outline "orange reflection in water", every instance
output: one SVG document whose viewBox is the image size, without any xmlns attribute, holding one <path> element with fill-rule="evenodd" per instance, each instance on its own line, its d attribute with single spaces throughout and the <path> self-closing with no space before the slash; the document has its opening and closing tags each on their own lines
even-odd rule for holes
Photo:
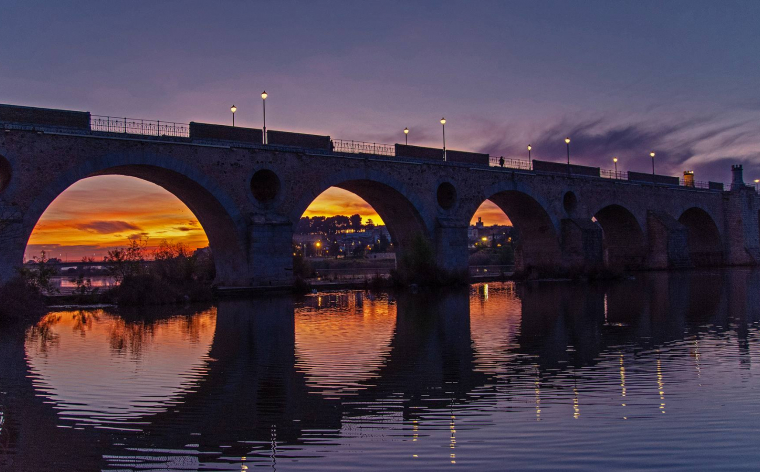
<svg viewBox="0 0 760 472">
<path fill-rule="evenodd" d="M 510 352 L 518 348 L 517 338 L 520 332 L 522 312 L 522 304 L 515 291 L 515 284 L 511 282 L 492 284 L 476 284 L 471 286 L 470 301 L 470 322 L 471 336 L 476 354 L 476 368 L 481 371 L 491 373 L 504 373 L 509 366 Z"/>
<path fill-rule="evenodd" d="M 376 376 L 389 353 L 396 324 L 396 304 L 385 294 L 374 297 L 362 291 L 338 293 L 320 294 L 307 297 L 303 304 L 295 309 L 295 338 L 296 368 L 305 374 L 307 384 L 323 395 L 332 396 L 343 396 L 367 387 L 367 381 Z"/>
<path fill-rule="evenodd" d="M 141 321 L 129 322 L 120 317 L 101 310 L 51 312 L 27 332 L 25 347 L 27 360 L 36 391 L 54 402 L 61 418 L 80 424 L 109 424 L 117 427 L 120 422 L 162 411 L 190 389 L 205 372 L 216 325 L 216 307 L 203 312 L 185 316 L 177 316 L 151 323 Z"/>
</svg>

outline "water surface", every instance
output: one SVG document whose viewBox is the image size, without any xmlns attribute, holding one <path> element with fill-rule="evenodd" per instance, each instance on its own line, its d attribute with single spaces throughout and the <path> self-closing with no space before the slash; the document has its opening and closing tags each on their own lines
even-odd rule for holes
<svg viewBox="0 0 760 472">
<path fill-rule="evenodd" d="M 0 468 L 7 470 L 243 470 L 264 467 L 279 470 L 440 470 L 446 468 L 469 470 L 625 469 L 756 470 L 760 461 L 760 387 L 758 345 L 760 338 L 760 272 L 747 270 L 638 274 L 633 280 L 591 284 L 551 282 L 478 284 L 459 290 L 417 294 L 349 291 L 249 300 L 224 300 L 213 306 L 150 309 L 143 311 L 107 309 L 54 311 L 25 330 L 0 333 Z"/>
</svg>

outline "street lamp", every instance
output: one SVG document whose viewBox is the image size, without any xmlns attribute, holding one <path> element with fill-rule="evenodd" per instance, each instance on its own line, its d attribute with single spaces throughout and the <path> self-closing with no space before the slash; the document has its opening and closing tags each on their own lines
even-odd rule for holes
<svg viewBox="0 0 760 472">
<path fill-rule="evenodd" d="M 531 153 L 532 147 L 529 143 L 527 146 L 529 161 L 529 165 L 530 167 L 531 157 Z"/>
<path fill-rule="evenodd" d="M 617 157 L 613 157 L 613 161 L 615 166 L 615 178 L 619 177 L 618 176 L 617 165 L 618 159 Z"/>
<path fill-rule="evenodd" d="M 446 161 L 446 156 L 445 137 L 445 125 L 446 121 L 445 118 L 441 118 L 440 123 L 442 124 L 443 140 L 443 160 Z"/>
<path fill-rule="evenodd" d="M 655 174 L 655 168 L 654 164 L 655 152 L 650 152 L 650 156 L 652 159 L 652 171 L 653 177 Z"/>
<path fill-rule="evenodd" d="M 408 127 L 404 129 L 405 139 L 405 145 L 408 145 L 408 137 L 409 131 Z"/>
<path fill-rule="evenodd" d="M 234 128 L 235 124 L 235 113 L 237 110 L 236 106 L 233 104 L 230 109 L 230 110 L 232 113 L 232 125 Z"/>
<path fill-rule="evenodd" d="M 567 161 L 568 167 L 570 164 L 570 147 L 569 149 L 570 138 L 566 136 L 565 140 L 567 151 Z"/>
<path fill-rule="evenodd" d="M 268 94 L 264 90 L 261 95 L 263 107 L 263 144 L 267 144 L 266 119 L 266 114 L 265 101 L 268 96 Z"/>
</svg>

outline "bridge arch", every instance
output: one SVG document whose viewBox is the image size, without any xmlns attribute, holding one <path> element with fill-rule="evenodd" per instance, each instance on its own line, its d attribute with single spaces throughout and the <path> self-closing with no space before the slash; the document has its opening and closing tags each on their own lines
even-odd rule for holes
<svg viewBox="0 0 760 472">
<path fill-rule="evenodd" d="M 426 211 L 419 197 L 408 189 L 406 185 L 396 179 L 378 172 L 348 171 L 334 174 L 307 188 L 302 194 L 289 213 L 289 219 L 295 226 L 311 203 L 325 191 L 332 187 L 340 188 L 356 195 L 372 206 L 385 223 L 398 255 L 405 249 L 418 234 L 426 238 L 431 238 L 432 221 L 430 216 L 433 212 Z"/>
<path fill-rule="evenodd" d="M 594 213 L 594 218 L 602 229 L 605 264 L 610 267 L 630 269 L 643 267 L 646 245 L 645 235 L 641 225 L 633 213 L 625 207 L 619 204 L 610 204 L 603 207 Z"/>
<path fill-rule="evenodd" d="M 138 178 L 158 185 L 174 195 L 187 206 L 196 217 L 206 233 L 216 266 L 216 282 L 224 285 L 247 284 L 248 260 L 240 254 L 247 254 L 246 223 L 232 199 L 201 171 L 164 155 L 128 154 L 115 154 L 88 161 L 63 172 L 45 187 L 43 191 L 35 197 L 24 215 L 18 250 L 19 264 L 23 262 L 23 254 L 32 232 L 42 215 L 55 198 L 76 182 L 85 178 L 106 175 L 120 175 Z"/>
<path fill-rule="evenodd" d="M 679 222 L 687 228 L 687 242 L 689 255 L 692 263 L 697 266 L 715 266 L 723 264 L 723 244 L 719 228 L 715 222 L 714 218 L 704 209 L 697 207 L 691 207 L 684 211 L 678 219 Z"/>
<path fill-rule="evenodd" d="M 477 206 L 468 208 L 467 221 L 471 219 L 482 202 L 488 199 L 501 209 L 512 222 L 515 233 L 515 265 L 517 270 L 526 270 L 532 267 L 556 267 L 560 260 L 561 253 L 557 219 L 548 212 L 549 205 L 539 196 L 527 189 L 517 187 L 511 184 L 502 183 L 487 189 L 477 200 Z"/>
</svg>

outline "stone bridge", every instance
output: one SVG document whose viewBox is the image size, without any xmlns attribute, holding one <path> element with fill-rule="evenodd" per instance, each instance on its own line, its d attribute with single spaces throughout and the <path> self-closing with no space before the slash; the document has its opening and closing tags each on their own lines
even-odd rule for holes
<svg viewBox="0 0 760 472">
<path fill-rule="evenodd" d="M 195 123 L 189 125 L 91 116 L 89 113 L 0 105 L 0 266 L 0 280 L 8 279 L 22 262 L 26 246 L 35 225 L 50 203 L 73 183 L 90 176 L 117 174 L 136 177 L 161 185 L 185 203 L 203 225 L 216 261 L 218 285 L 228 287 L 282 286 L 293 282 L 292 231 L 309 204 L 320 194 L 332 186 L 351 191 L 369 203 L 383 219 L 400 254 L 420 235 L 430 243 L 440 269 L 464 274 L 468 266 L 467 227 L 479 205 L 489 199 L 507 214 L 516 229 L 516 263 L 518 270 L 554 273 L 594 271 L 605 267 L 625 269 L 661 269 L 713 265 L 755 265 L 760 259 L 758 216 L 760 201 L 754 188 L 743 184 L 740 166 L 734 166 L 730 189 L 711 182 L 706 188 L 671 177 L 629 172 L 603 178 L 599 168 L 535 161 L 531 163 L 509 161 L 503 166 L 490 161 L 488 155 L 408 146 L 380 146 L 333 140 L 328 137 L 269 130 L 262 145 L 262 130 Z"/>
</svg>

